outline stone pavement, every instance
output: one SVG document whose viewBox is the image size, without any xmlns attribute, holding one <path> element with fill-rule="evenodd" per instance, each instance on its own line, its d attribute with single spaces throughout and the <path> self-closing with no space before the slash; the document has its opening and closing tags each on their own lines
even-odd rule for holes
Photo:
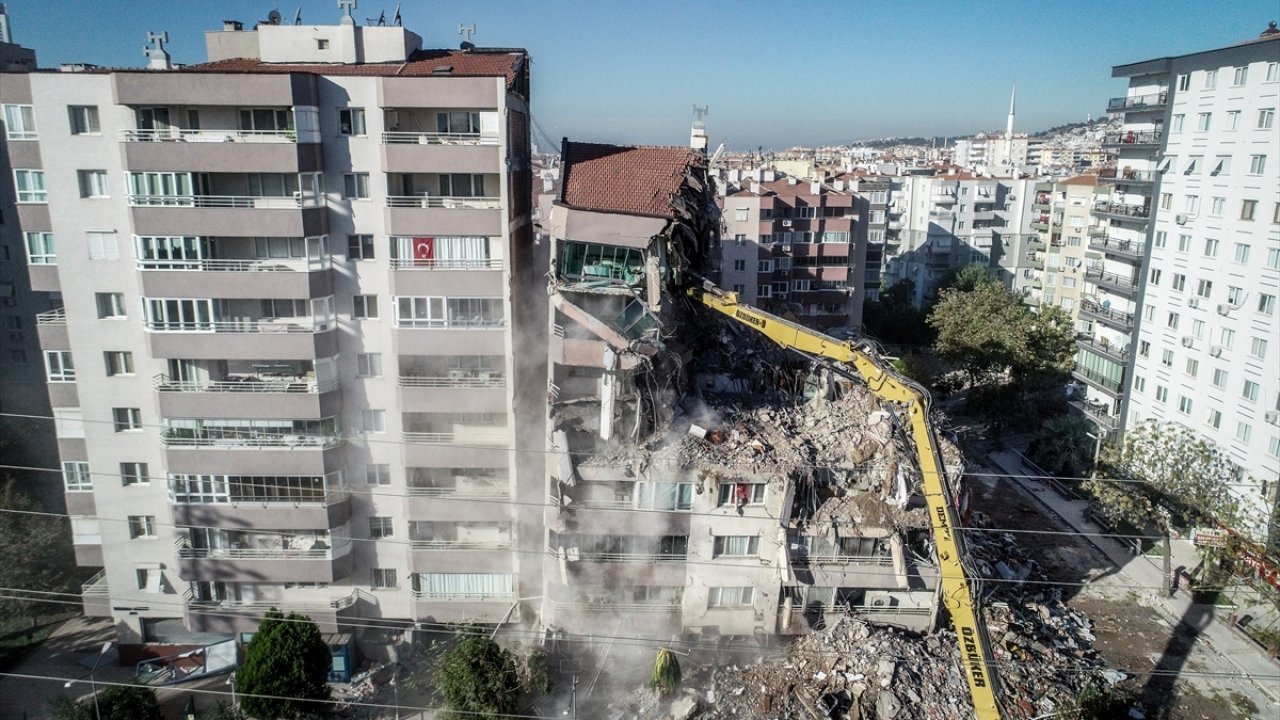
<svg viewBox="0 0 1280 720">
<path fill-rule="evenodd" d="M 1060 517 L 1065 524 L 1079 532 L 1090 534 L 1085 538 L 1099 550 L 1119 569 L 1102 582 L 1115 578 L 1116 586 L 1132 587 L 1145 603 L 1156 609 L 1174 626 L 1189 613 L 1192 605 L 1190 593 L 1179 589 L 1172 597 L 1162 597 L 1163 560 L 1158 556 L 1135 556 L 1130 547 L 1113 538 L 1097 536 L 1109 532 L 1088 517 L 1088 501 L 1067 499 L 1042 481 L 1024 477 L 1027 471 L 1018 452 L 1009 449 L 990 453 L 987 460 L 1014 480 L 1024 491 Z M 1224 618 L 1214 616 L 1202 630 L 1198 642 L 1206 645 L 1229 665 L 1222 671 L 1239 673 L 1270 701 L 1272 717 L 1280 717 L 1280 665 L 1270 659 L 1255 645 L 1228 626 Z M 1199 562 L 1199 556 L 1191 542 L 1176 538 L 1172 544 L 1173 567 L 1194 568 Z"/>
</svg>

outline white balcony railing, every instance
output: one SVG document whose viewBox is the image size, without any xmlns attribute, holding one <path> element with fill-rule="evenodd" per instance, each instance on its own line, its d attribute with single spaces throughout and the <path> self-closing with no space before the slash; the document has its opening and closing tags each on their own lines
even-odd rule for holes
<svg viewBox="0 0 1280 720">
<path fill-rule="evenodd" d="M 339 386 L 336 379 L 321 383 L 312 378 L 282 378 L 270 380 L 251 379 L 203 380 L 180 381 L 170 379 L 167 375 L 159 374 L 153 377 L 153 387 L 160 392 L 256 393 L 322 393 L 334 390 Z"/>
<path fill-rule="evenodd" d="M 382 144 L 428 144 L 451 145 L 499 145 L 499 137 L 495 134 L 471 133 L 410 132 L 389 131 L 382 134 Z"/>
<path fill-rule="evenodd" d="M 407 494 L 411 496 L 428 497 L 482 498 L 504 498 L 510 496 L 510 487 L 485 484 L 460 483 L 453 486 L 421 486 L 409 485 L 406 489 Z"/>
<path fill-rule="evenodd" d="M 295 449 L 333 448 L 342 444 L 342 437 L 334 435 L 290 435 L 263 433 L 259 434 L 244 433 L 207 434 L 201 436 L 179 435 L 169 430 L 161 434 L 161 446 L 178 448 L 191 447 L 203 447 L 219 449 L 249 449 L 272 448 Z"/>
<path fill-rule="evenodd" d="M 298 258 L 278 259 L 259 258 L 245 259 L 194 259 L 188 260 L 162 259 L 139 259 L 136 264 L 141 271 L 193 271 L 216 272 L 302 272 L 326 269 L 330 267 L 330 259 L 325 257 L 313 259 Z"/>
<path fill-rule="evenodd" d="M 87 581 L 82 584 L 81 589 L 83 595 L 105 595 L 109 594 L 109 587 L 105 575 L 105 569 L 98 572 Z"/>
<path fill-rule="evenodd" d="M 476 447 L 507 447 L 506 439 L 495 437 L 500 432 L 504 437 L 506 433 L 506 426 L 496 426 L 487 428 L 472 428 L 466 432 L 402 432 L 401 436 L 404 443 L 423 444 L 455 444 Z M 483 431 L 485 434 L 477 434 Z"/>
<path fill-rule="evenodd" d="M 388 196 L 386 202 L 389 208 L 433 208 L 456 209 L 497 209 L 501 207 L 501 201 L 500 197 L 422 195 L 424 196 Z"/>
<path fill-rule="evenodd" d="M 201 333 L 258 334 L 310 334 L 332 330 L 336 324 L 332 321 L 318 322 L 303 318 L 291 319 L 260 319 L 244 318 L 239 320 L 182 322 L 160 321 L 156 320 L 144 322 L 144 329 L 154 332 Z"/>
<path fill-rule="evenodd" d="M 201 548 L 191 547 L 187 538 L 180 538 L 175 544 L 179 558 L 185 559 L 276 560 L 329 560 L 350 554 L 352 545 L 349 537 L 331 536 L 333 542 L 331 546 L 319 547 L 285 547 L 283 542 L 277 539 L 266 545 L 255 547 L 237 547 Z"/>
<path fill-rule="evenodd" d="M 39 313 L 36 316 L 37 325 L 44 326 L 65 326 L 67 323 L 67 317 L 65 308 L 56 308 L 51 310 Z"/>
<path fill-rule="evenodd" d="M 497 602 L 512 603 L 516 598 L 515 592 L 487 593 L 448 592 L 435 591 L 411 590 L 411 594 L 415 599 L 450 602 Z"/>
<path fill-rule="evenodd" d="M 416 550 L 506 550 L 512 547 L 511 540 L 472 541 L 452 540 L 432 540 L 411 540 L 412 548 Z"/>
<path fill-rule="evenodd" d="M 254 601 L 223 599 L 196 599 L 189 589 L 184 596 L 190 607 L 201 609 L 215 608 L 221 610 L 249 612 L 264 612 L 274 607 L 284 612 L 296 611 L 304 613 L 342 610 L 351 607 L 359 599 L 359 590 L 354 590 L 347 595 L 327 601 L 318 600 L 314 601 Z"/>
<path fill-rule="evenodd" d="M 185 207 L 208 208 L 261 209 L 295 209 L 323 207 L 325 203 L 323 197 L 313 195 L 275 196 L 201 195 L 140 195 L 132 194 L 127 196 L 129 205 L 143 207 Z"/>
<path fill-rule="evenodd" d="M 503 261 L 497 258 L 477 259 L 434 259 L 392 258 L 391 263 L 393 269 L 442 270 L 493 270 L 502 269 Z"/>
<path fill-rule="evenodd" d="M 505 387 L 505 379 L 503 375 L 496 373 L 481 373 L 472 375 L 424 376 L 399 376 L 398 380 L 400 387 L 461 388 L 500 388 Z"/>
<path fill-rule="evenodd" d="M 246 143 L 296 143 L 296 132 L 292 130 L 244 130 L 164 128 L 160 129 L 129 129 L 121 130 L 119 135 L 122 142 L 166 142 L 221 143 L 237 142 Z"/>
</svg>

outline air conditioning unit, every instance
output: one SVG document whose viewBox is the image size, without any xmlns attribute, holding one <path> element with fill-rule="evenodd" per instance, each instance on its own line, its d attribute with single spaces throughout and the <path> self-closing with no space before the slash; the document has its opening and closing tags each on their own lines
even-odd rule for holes
<svg viewBox="0 0 1280 720">
<path fill-rule="evenodd" d="M 1175 222 L 1179 225 L 1185 225 L 1190 218 L 1190 216 L 1185 214 L 1177 214 L 1175 217 Z"/>
<path fill-rule="evenodd" d="M 881 592 L 867 592 L 865 596 L 865 603 L 868 608 L 881 609 L 886 609 L 894 607 L 896 603 L 896 599 L 892 594 Z"/>
<path fill-rule="evenodd" d="M 788 219 L 785 219 L 781 221 L 782 228 L 783 227 L 792 227 L 792 220 Z"/>
<path fill-rule="evenodd" d="M 1193 308 L 1198 308 L 1200 304 L 1200 299 L 1195 297 L 1191 297 L 1193 298 L 1188 298 L 1187 302 L 1187 306 Z"/>
<path fill-rule="evenodd" d="M 1223 346 L 1214 346 L 1210 348 L 1209 354 L 1213 357 L 1217 358 L 1221 356 L 1224 350 Z"/>
<path fill-rule="evenodd" d="M 1276 425 L 1280 425 L 1280 410 L 1269 410 L 1264 415 L 1265 421 L 1269 424 Z"/>
<path fill-rule="evenodd" d="M 1218 314 L 1225 316 L 1229 314 L 1234 308 L 1233 306 L 1227 303 L 1220 303 L 1217 307 Z"/>
<path fill-rule="evenodd" d="M 1181 339 L 1181 343 L 1183 347 L 1190 348 L 1194 346 L 1194 337 L 1190 336 L 1185 336 Z"/>
</svg>

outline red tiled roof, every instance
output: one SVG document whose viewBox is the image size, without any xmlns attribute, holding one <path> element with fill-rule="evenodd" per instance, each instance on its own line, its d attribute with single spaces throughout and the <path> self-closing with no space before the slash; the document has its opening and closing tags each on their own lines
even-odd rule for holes
<svg viewBox="0 0 1280 720">
<path fill-rule="evenodd" d="M 513 82 L 526 55 L 523 50 L 498 51 L 417 50 L 404 63 L 343 64 L 339 63 L 268 63 L 252 58 L 229 59 L 184 67 L 180 72 L 215 73 L 305 73 L 340 76 L 427 77 L 466 77 L 501 76 L 506 78 L 508 84 Z"/>
<path fill-rule="evenodd" d="M 1097 174 L 1083 174 L 1065 180 L 1062 184 L 1067 185 L 1082 185 L 1093 186 L 1098 184 L 1099 180 Z"/>
<path fill-rule="evenodd" d="M 622 146 L 603 144 L 565 142 L 562 155 L 562 190 L 560 199 L 563 204 L 582 209 L 655 217 L 675 218 L 670 202 L 684 181 L 686 167 L 700 163 L 700 155 L 689 148 L 662 146 Z"/>
</svg>

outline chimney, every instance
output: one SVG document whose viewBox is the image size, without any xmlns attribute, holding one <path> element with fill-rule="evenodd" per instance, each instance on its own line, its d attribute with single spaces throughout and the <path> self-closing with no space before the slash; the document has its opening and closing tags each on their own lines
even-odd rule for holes
<svg viewBox="0 0 1280 720">
<path fill-rule="evenodd" d="M 812 181 L 810 184 L 810 194 L 815 196 L 821 194 L 822 183 L 819 181 Z"/>
<path fill-rule="evenodd" d="M 761 170 L 761 182 L 774 182 L 777 178 L 776 174 L 774 170 Z"/>
<path fill-rule="evenodd" d="M 243 31 L 243 22 L 236 20 L 223 20 L 223 30 L 226 32 L 238 32 Z"/>
<path fill-rule="evenodd" d="M 339 0 L 339 6 L 345 10 L 338 29 L 339 61 L 345 64 L 354 64 L 358 62 L 358 41 L 357 34 L 361 31 L 357 27 L 352 12 L 358 5 L 358 0 Z"/>
</svg>

